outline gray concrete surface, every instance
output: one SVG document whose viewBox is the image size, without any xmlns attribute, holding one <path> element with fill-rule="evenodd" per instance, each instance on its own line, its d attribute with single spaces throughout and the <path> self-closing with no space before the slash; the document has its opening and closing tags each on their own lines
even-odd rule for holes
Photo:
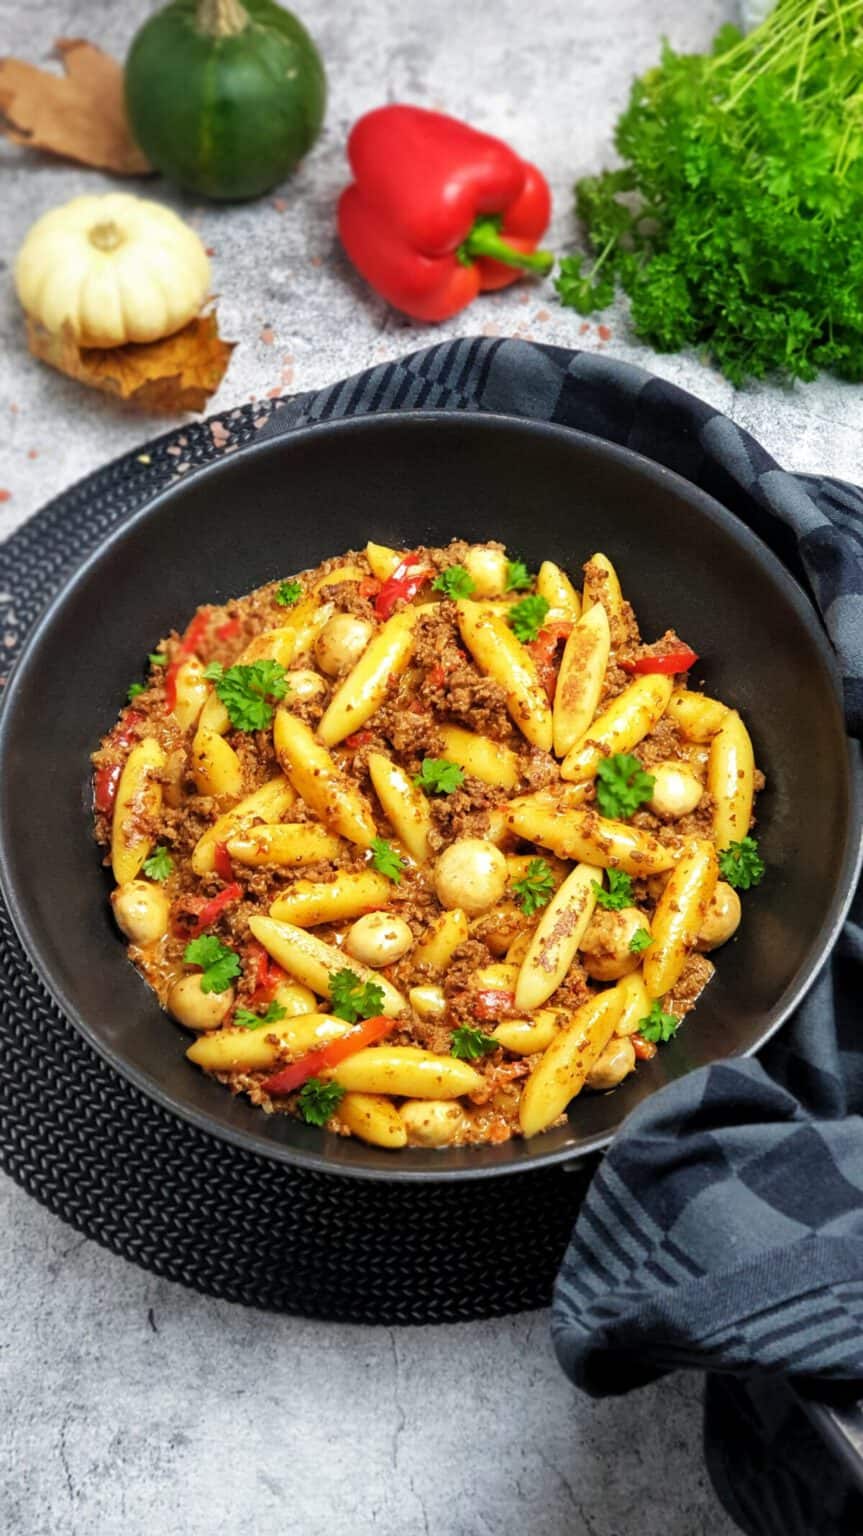
<svg viewBox="0 0 863 1536">
<path fill-rule="evenodd" d="M 551 1356 L 544 1313 L 443 1330 L 342 1328 L 258 1314 L 211 1301 L 139 1271 L 78 1236 L 2 1179 L 0 1411 L 0 1530 L 14 1536 L 210 1536 L 296 1532 L 304 1536 L 522 1536 L 728 1536 L 732 1529 L 707 1484 L 700 1456 L 700 1383 L 678 1376 L 622 1400 L 595 1404 L 571 1391 Z M 455 0 L 320 0 L 300 7 L 328 61 L 332 96 L 324 137 L 299 174 L 267 200 L 239 208 L 203 208 L 154 182 L 133 188 L 166 199 L 193 221 L 210 247 L 223 333 L 240 341 L 213 409 L 278 392 L 313 387 L 441 336 L 484 331 L 608 349 L 644 363 L 715 402 L 756 433 L 786 465 L 859 477 L 863 394 L 832 380 L 782 390 L 764 385 L 739 393 L 695 356 L 655 358 L 633 341 L 621 312 L 609 316 L 610 338 L 558 306 L 548 287 L 525 286 L 486 300 L 432 334 L 387 311 L 352 276 L 334 243 L 331 207 L 345 176 L 343 146 L 347 127 L 360 112 L 388 98 L 438 104 L 500 133 L 548 171 L 557 201 L 550 243 L 560 248 L 573 240 L 570 184 L 610 154 L 610 129 L 633 74 L 655 58 L 660 31 L 681 45 L 700 46 L 733 10 L 732 0 L 502 0 L 494 7 Z M 82 389 L 29 360 L 8 269 L 31 220 L 79 191 L 114 185 L 107 178 L 29 156 L 0 145 L 0 523 L 4 534 L 71 481 L 164 427 Z M 57 35 L 88 36 L 120 55 L 149 6 L 138 0 L 34 0 L 26 7 L 0 0 L 0 50 L 45 60 Z"/>
</svg>

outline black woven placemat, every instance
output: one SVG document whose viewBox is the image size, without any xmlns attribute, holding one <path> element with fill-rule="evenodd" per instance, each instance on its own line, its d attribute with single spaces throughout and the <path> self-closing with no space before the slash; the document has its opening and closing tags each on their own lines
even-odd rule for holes
<svg viewBox="0 0 863 1536">
<path fill-rule="evenodd" d="M 57 1009 L 29 964 L 4 909 L 0 905 L 0 1166 L 52 1211 L 99 1243 L 157 1273 L 226 1299 L 323 1318 L 384 1324 L 460 1321 L 536 1307 L 546 1303 L 588 1174 L 557 1169 L 467 1184 L 379 1185 L 286 1168 L 217 1140 L 161 1109 L 104 1064 Z M 92 475 L 50 503 L 0 549 L 0 624 L 11 664 L 39 612 L 73 569 L 118 523 L 179 475 L 252 441 L 274 406 L 246 406 L 163 437 Z"/>
</svg>

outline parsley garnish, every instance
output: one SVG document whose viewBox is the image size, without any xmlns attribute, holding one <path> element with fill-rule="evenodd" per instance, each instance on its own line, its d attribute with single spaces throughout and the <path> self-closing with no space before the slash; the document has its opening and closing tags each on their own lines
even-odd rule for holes
<svg viewBox="0 0 863 1536">
<path fill-rule="evenodd" d="M 863 377 L 863 309 L 860 304 L 863 190 L 851 123 L 859 98 L 859 16 L 844 6 L 782 0 L 748 36 L 724 26 L 703 53 L 678 53 L 665 44 L 658 62 L 635 81 L 613 137 L 623 164 L 577 183 L 577 210 L 596 260 L 584 275 L 578 258 L 566 258 L 558 283 L 560 298 L 585 313 L 608 302 L 618 281 L 629 296 L 633 330 L 659 352 L 705 349 L 734 384 L 776 373 L 809 381 L 824 367 L 857 382 Z"/>
<path fill-rule="evenodd" d="M 307 1123 L 320 1127 L 324 1126 L 338 1107 L 346 1090 L 335 1082 L 312 1077 L 303 1085 L 298 1097 L 297 1106 L 302 1117 Z"/>
<path fill-rule="evenodd" d="M 265 1025 L 275 1023 L 285 1018 L 286 1014 L 286 1009 L 275 1001 L 271 1001 L 262 1015 L 243 1008 L 239 1008 L 235 1010 L 233 1021 L 235 1025 L 247 1029 L 257 1029 Z"/>
<path fill-rule="evenodd" d="M 531 595 L 514 604 L 508 613 L 508 622 L 517 638 L 523 643 L 528 643 L 536 639 L 543 625 L 550 606 L 546 599 L 538 595 Z"/>
<path fill-rule="evenodd" d="M 331 1004 L 330 1011 L 332 1015 L 351 1024 L 380 1015 L 385 995 L 383 989 L 373 982 L 364 983 L 350 968 L 344 968 L 330 975 L 329 984 Z"/>
<path fill-rule="evenodd" d="M 547 905 L 555 889 L 554 876 L 550 866 L 544 858 L 539 857 L 531 860 L 526 873 L 522 878 L 512 883 L 512 890 L 524 915 L 531 916 Z"/>
<path fill-rule="evenodd" d="M 167 655 L 160 652 L 156 652 L 148 654 L 148 660 L 152 666 L 157 667 L 166 666 L 168 661 Z"/>
<path fill-rule="evenodd" d="M 166 881 L 173 870 L 173 861 L 165 845 L 159 845 L 144 862 L 142 867 L 145 874 L 155 881 L 162 882 Z"/>
<path fill-rule="evenodd" d="M 432 584 L 432 590 L 443 592 L 450 599 L 465 598 L 471 595 L 476 589 L 476 584 L 465 567 L 460 565 L 452 565 L 437 575 Z"/>
<path fill-rule="evenodd" d="M 505 591 L 529 589 L 534 582 L 525 563 L 520 560 L 507 560 Z"/>
<path fill-rule="evenodd" d="M 598 905 L 607 910 L 621 910 L 632 905 L 634 899 L 633 892 L 632 879 L 627 873 L 610 868 L 607 872 L 608 890 L 604 889 L 598 882 L 592 882 L 592 888 Z"/>
<path fill-rule="evenodd" d="M 420 774 L 414 777 L 414 783 L 422 789 L 430 793 L 451 794 L 464 783 L 464 773 L 457 764 L 444 758 L 424 758 Z"/>
<path fill-rule="evenodd" d="M 400 883 L 403 877 L 403 873 L 406 863 L 392 844 L 385 839 L 376 836 L 371 843 L 371 862 L 377 871 L 396 883 Z"/>
<path fill-rule="evenodd" d="M 281 606 L 288 607 L 295 605 L 302 594 L 302 586 L 300 582 L 295 580 L 281 582 L 275 595 L 275 602 Z"/>
<path fill-rule="evenodd" d="M 674 1015 L 663 1011 L 660 1000 L 656 999 L 652 1003 L 648 1016 L 639 1021 L 638 1030 L 644 1040 L 654 1043 L 665 1043 L 676 1033 L 681 1021 Z"/>
<path fill-rule="evenodd" d="M 644 771 L 638 759 L 631 754 L 617 754 L 601 760 L 597 772 L 596 797 L 601 813 L 607 817 L 625 820 L 651 798 L 655 783 L 654 777 Z"/>
<path fill-rule="evenodd" d="M 450 1054 L 458 1059 L 469 1061 L 477 1060 L 498 1048 L 497 1042 L 481 1030 L 469 1025 L 461 1025 L 454 1030 L 451 1039 Z"/>
<path fill-rule="evenodd" d="M 136 697 L 146 690 L 146 685 L 141 682 L 133 682 L 129 687 L 127 693 L 127 697 L 130 702 Z"/>
<path fill-rule="evenodd" d="M 631 937 L 628 945 L 629 951 L 637 955 L 641 953 L 651 946 L 654 941 L 648 929 L 644 927 L 638 929 Z"/>
<path fill-rule="evenodd" d="M 757 840 L 749 835 L 739 841 L 732 841 L 719 855 L 719 868 L 723 879 L 734 888 L 747 890 L 761 882 L 767 868 L 759 854 Z"/>
<path fill-rule="evenodd" d="M 218 662 L 210 663 L 205 670 L 205 677 L 214 682 L 217 695 L 225 707 L 235 729 L 246 731 L 266 729 L 272 721 L 275 701 L 281 700 L 287 694 L 289 685 L 284 668 L 274 660 L 265 659 L 245 665 L 235 665 L 226 670 Z"/>
<path fill-rule="evenodd" d="M 201 989 L 204 993 L 225 991 L 233 978 L 241 974 L 242 967 L 236 953 L 213 935 L 203 935 L 191 941 L 186 947 L 183 958 L 186 963 L 202 966 Z"/>
</svg>

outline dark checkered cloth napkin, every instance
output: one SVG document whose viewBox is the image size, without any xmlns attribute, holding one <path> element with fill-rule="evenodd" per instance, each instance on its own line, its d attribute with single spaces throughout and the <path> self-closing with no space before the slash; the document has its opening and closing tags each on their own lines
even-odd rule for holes
<svg viewBox="0 0 863 1536">
<path fill-rule="evenodd" d="M 840 1481 L 780 1380 L 789 1375 L 834 1382 L 863 1378 L 863 900 L 860 891 L 833 958 L 793 1019 L 758 1060 L 732 1060 L 691 1074 L 652 1097 L 625 1123 L 593 1181 L 558 1279 L 551 1326 L 561 1365 L 579 1386 L 596 1395 L 621 1393 L 680 1367 L 707 1371 L 706 1452 L 717 1490 L 743 1530 L 763 1536 L 861 1536 L 863 1502 Z M 317 420 L 382 410 L 447 409 L 502 412 L 572 426 L 637 450 L 704 488 L 761 535 L 806 587 L 820 611 L 842 670 L 849 734 L 863 735 L 863 492 L 833 479 L 788 474 L 746 433 L 709 405 L 650 374 L 609 357 L 504 340 L 466 339 L 436 346 L 284 405 L 261 430 L 264 437 Z"/>
</svg>

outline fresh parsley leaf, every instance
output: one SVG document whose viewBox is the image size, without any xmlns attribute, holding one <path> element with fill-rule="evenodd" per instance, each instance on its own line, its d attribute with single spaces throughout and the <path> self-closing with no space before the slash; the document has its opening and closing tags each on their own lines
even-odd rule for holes
<svg viewBox="0 0 863 1536">
<path fill-rule="evenodd" d="M 477 1060 L 497 1049 L 497 1043 L 481 1030 L 469 1025 L 461 1025 L 454 1030 L 451 1038 L 450 1053 L 453 1057 L 467 1061 Z"/>
<path fill-rule="evenodd" d="M 240 1027 L 248 1029 L 257 1029 L 263 1026 L 278 1022 L 286 1017 L 286 1009 L 275 1001 L 271 1001 L 262 1015 L 244 1008 L 236 1008 L 233 1018 L 233 1023 Z"/>
<path fill-rule="evenodd" d="M 148 660 L 152 666 L 159 667 L 167 666 L 168 658 L 166 654 L 159 652 L 155 652 L 148 655 Z"/>
<path fill-rule="evenodd" d="M 572 308 L 582 315 L 587 315 L 604 308 L 613 301 L 615 287 L 613 276 L 606 275 L 600 278 L 598 261 L 588 272 L 584 271 L 584 258 L 580 253 L 560 258 L 557 275 L 554 280 L 554 287 L 563 306 Z"/>
<path fill-rule="evenodd" d="M 307 1123 L 320 1127 L 326 1124 L 340 1104 L 346 1090 L 335 1082 L 312 1077 L 303 1086 L 299 1094 L 297 1104 L 301 1116 Z"/>
<path fill-rule="evenodd" d="M 676 1033 L 681 1021 L 674 1015 L 663 1011 L 660 1000 L 656 999 L 652 1002 L 649 1014 L 639 1022 L 638 1030 L 644 1040 L 654 1043 L 665 1043 Z"/>
<path fill-rule="evenodd" d="M 531 916 L 547 905 L 554 892 L 555 886 L 554 877 L 549 863 L 544 858 L 538 857 L 530 861 L 525 875 L 520 879 L 512 883 L 512 891 L 524 915 Z"/>
<path fill-rule="evenodd" d="M 130 702 L 136 697 L 146 690 L 146 685 L 141 682 L 133 682 L 129 687 L 127 693 L 127 697 Z"/>
<path fill-rule="evenodd" d="M 512 606 L 508 615 L 508 622 L 516 637 L 523 643 L 528 643 L 536 639 L 548 613 L 550 605 L 546 599 L 538 595 L 530 595 Z"/>
<path fill-rule="evenodd" d="M 632 879 L 626 872 L 611 869 L 607 870 L 608 890 L 597 882 L 592 882 L 592 889 L 596 897 L 597 905 L 607 910 L 621 910 L 632 905 L 634 900 Z"/>
<path fill-rule="evenodd" d="M 234 951 L 213 935 L 203 935 L 191 941 L 186 947 L 183 956 L 185 963 L 202 966 L 201 989 L 204 993 L 225 991 L 233 978 L 241 974 L 242 968 L 238 957 Z"/>
<path fill-rule="evenodd" d="M 275 602 L 281 606 L 290 607 L 297 603 L 302 594 L 302 584 L 296 580 L 290 580 L 281 582 L 275 595 Z"/>
<path fill-rule="evenodd" d="M 468 597 L 476 590 L 475 582 L 465 567 L 460 565 L 453 565 L 438 574 L 432 584 L 432 590 L 443 592 L 448 597 L 454 599 Z"/>
<path fill-rule="evenodd" d="M 648 929 L 644 927 L 638 929 L 632 936 L 629 942 L 628 949 L 635 954 L 640 954 L 650 947 L 654 941 Z"/>
<path fill-rule="evenodd" d="M 287 676 L 281 664 L 273 660 L 265 659 L 244 665 L 240 663 L 225 670 L 218 662 L 210 663 L 205 669 L 205 677 L 214 682 L 217 695 L 223 704 L 235 729 L 246 731 L 266 729 L 273 719 L 274 702 L 284 698 L 289 688 Z"/>
<path fill-rule="evenodd" d="M 331 1005 L 330 1014 L 352 1024 L 381 1014 L 385 991 L 373 982 L 364 983 L 350 968 L 344 968 L 330 975 L 329 981 Z"/>
<path fill-rule="evenodd" d="M 735 889 L 747 890 L 760 883 L 766 871 L 766 867 L 759 854 L 757 840 L 750 835 L 739 841 L 732 841 L 719 855 L 719 868 L 723 879 Z"/>
<path fill-rule="evenodd" d="M 596 799 L 602 815 L 615 819 L 627 819 L 643 804 L 651 799 L 656 779 L 644 771 L 638 759 L 631 754 L 616 754 L 601 760 L 597 773 Z"/>
<path fill-rule="evenodd" d="M 534 582 L 525 563 L 520 560 L 507 560 L 505 590 L 509 591 L 529 589 Z"/>
<path fill-rule="evenodd" d="M 165 845 L 159 845 L 144 862 L 142 868 L 144 873 L 154 880 L 160 882 L 166 881 L 173 870 L 173 861 Z"/>
<path fill-rule="evenodd" d="M 426 792 L 440 794 L 451 794 L 463 784 L 465 776 L 462 769 L 455 763 L 443 758 L 424 758 L 420 774 L 414 777 L 414 783 Z"/>
<path fill-rule="evenodd" d="M 406 862 L 400 855 L 393 845 L 385 839 L 376 836 L 371 843 L 371 863 L 378 872 L 397 883 L 401 882 Z"/>
</svg>

